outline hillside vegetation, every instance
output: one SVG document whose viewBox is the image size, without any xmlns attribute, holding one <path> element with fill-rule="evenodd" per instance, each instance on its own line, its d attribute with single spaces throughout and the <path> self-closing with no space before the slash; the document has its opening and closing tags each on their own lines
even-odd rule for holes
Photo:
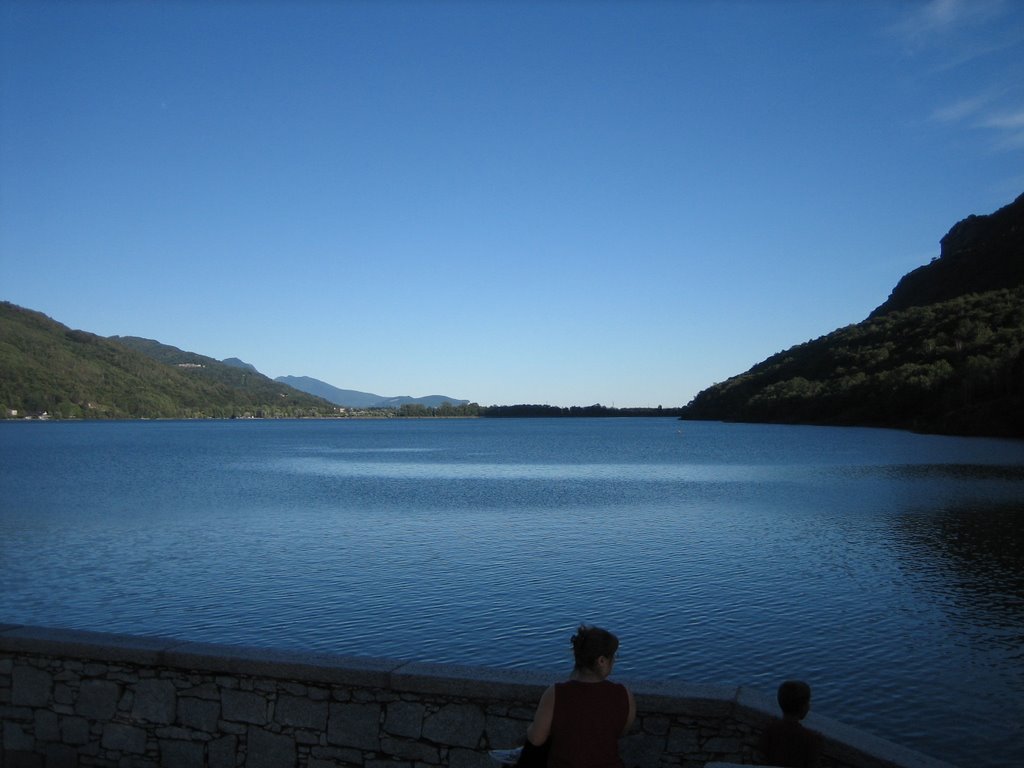
<svg viewBox="0 0 1024 768">
<path fill-rule="evenodd" d="M 334 415 L 336 408 L 325 401 L 273 381 L 259 374 L 144 339 L 108 339 L 67 327 L 38 312 L 0 302 L 0 410 L 1 416 L 47 414 L 56 418 L 164 418 L 321 416 Z"/>
<path fill-rule="evenodd" d="M 941 257 L 903 277 L 886 302 L 863 321 L 774 355 L 745 372 L 700 392 L 684 409 L 683 418 L 761 422 L 879 426 L 941 433 L 1024 437 L 1024 195 L 991 216 L 972 216 L 953 227 L 942 241 Z"/>
</svg>

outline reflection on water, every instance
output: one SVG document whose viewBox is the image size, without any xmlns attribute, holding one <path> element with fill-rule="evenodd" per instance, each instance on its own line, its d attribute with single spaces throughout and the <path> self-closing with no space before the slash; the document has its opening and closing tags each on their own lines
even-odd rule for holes
<svg viewBox="0 0 1024 768">
<path fill-rule="evenodd" d="M 1004 646 L 1016 656 L 1024 651 L 1024 503 L 987 505 L 979 504 L 934 509 L 928 515 L 899 517 L 897 531 L 909 549 L 928 549 L 928 554 L 917 552 L 911 557 L 914 563 L 934 563 L 933 569 L 940 571 L 957 610 L 951 612 L 951 619 L 960 623 L 965 633 L 974 633 L 981 626 L 993 642 Z"/>
<path fill-rule="evenodd" d="M 962 702 L 966 708 L 999 709 L 998 717 L 981 731 L 986 751 L 1003 757 L 993 759 L 992 764 L 1018 763 L 1024 738 L 1024 530 L 1024 502 L 992 502 L 980 501 L 940 506 L 901 516 L 894 521 L 896 551 L 908 573 L 908 581 L 923 603 L 933 604 L 949 627 L 947 643 L 957 643 L 958 651 L 947 666 L 937 664 L 929 671 L 945 702 Z M 951 472 L 947 477 L 991 477 L 998 480 L 1020 477 L 1019 471 L 976 472 L 972 466 L 968 472 Z M 999 691 L 1013 692 L 1003 697 Z M 958 759 L 969 765 L 965 756 Z"/>
<path fill-rule="evenodd" d="M 1024 656 L 1024 442 L 919 436 L 895 431 L 687 423 L 659 419 L 462 421 L 35 424 L 0 424 L 0 573 L 5 599 L 1 620 L 434 661 L 565 669 L 568 637 L 579 620 L 606 623 L 623 638 L 619 675 L 749 685 L 768 693 L 786 677 L 803 677 L 815 687 L 815 710 L 964 765 L 1024 762 Z"/>
</svg>

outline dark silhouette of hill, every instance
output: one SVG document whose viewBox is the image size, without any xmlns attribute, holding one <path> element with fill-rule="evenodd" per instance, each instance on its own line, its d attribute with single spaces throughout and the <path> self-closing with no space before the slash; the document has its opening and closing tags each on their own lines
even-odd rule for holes
<svg viewBox="0 0 1024 768">
<path fill-rule="evenodd" d="M 971 216 L 955 225 L 941 241 L 940 257 L 902 277 L 890 297 L 865 320 L 772 356 L 743 373 L 702 391 L 685 407 L 682 418 L 689 419 L 893 427 L 940 433 L 1024 437 L 1024 194 L 1013 203 L 988 216 Z"/>
<path fill-rule="evenodd" d="M 972 215 L 956 224 L 940 241 L 940 255 L 929 264 L 911 271 L 899 281 L 887 300 L 872 312 L 868 319 L 917 306 L 927 306 L 971 293 L 981 293 L 1024 284 L 1024 193 L 1015 201 L 992 214 L 982 216 Z"/>
<path fill-rule="evenodd" d="M 326 416 L 336 412 L 334 405 L 273 381 L 264 376 L 150 340 L 130 338 L 105 338 L 65 326 L 40 313 L 5 302 L 0 303 L 0 416 L 31 416 L 46 413 L 55 418 L 173 418 L 265 416 Z"/>
</svg>

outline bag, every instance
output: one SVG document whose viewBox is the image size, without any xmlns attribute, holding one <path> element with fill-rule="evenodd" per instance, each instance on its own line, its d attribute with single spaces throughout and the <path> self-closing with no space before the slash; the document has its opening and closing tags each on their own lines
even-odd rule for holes
<svg viewBox="0 0 1024 768">
<path fill-rule="evenodd" d="M 546 768 L 550 746 L 550 739 L 544 744 L 540 746 L 535 746 L 527 739 L 523 746 L 518 760 L 515 765 L 515 768 Z"/>
</svg>

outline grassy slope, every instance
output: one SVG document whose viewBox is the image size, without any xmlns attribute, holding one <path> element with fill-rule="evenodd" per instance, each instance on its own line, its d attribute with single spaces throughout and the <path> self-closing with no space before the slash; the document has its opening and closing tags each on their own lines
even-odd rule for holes
<svg viewBox="0 0 1024 768">
<path fill-rule="evenodd" d="M 5 302 L 0 304 L 0 408 L 18 410 L 20 414 L 47 412 L 54 416 L 100 418 L 166 417 L 171 418 L 209 416 L 218 417 L 239 416 L 262 409 L 268 415 L 312 415 L 314 411 L 331 412 L 330 404 L 278 384 L 272 388 L 239 388 L 225 377 L 195 375 L 204 369 L 186 369 L 158 361 L 116 341 L 71 329 L 39 313 Z"/>
</svg>

